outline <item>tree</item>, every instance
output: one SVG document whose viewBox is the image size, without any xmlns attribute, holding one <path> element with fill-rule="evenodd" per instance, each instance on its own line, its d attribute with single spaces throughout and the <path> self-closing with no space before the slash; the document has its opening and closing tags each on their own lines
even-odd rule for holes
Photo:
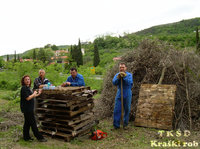
<svg viewBox="0 0 200 149">
<path fill-rule="evenodd" d="M 80 38 L 79 41 L 78 45 L 71 46 L 70 53 L 71 57 L 77 64 L 77 66 L 83 65 L 83 58 L 81 48 Z"/>
<path fill-rule="evenodd" d="M 18 57 L 17 60 L 20 61 L 20 57 L 18 53 Z"/>
<path fill-rule="evenodd" d="M 36 60 L 36 51 L 37 50 L 33 49 L 33 60 Z"/>
<path fill-rule="evenodd" d="M 80 66 L 78 65 L 83 65 L 83 57 L 81 49 L 81 44 L 80 39 L 79 39 L 77 51 L 77 65 Z"/>
<path fill-rule="evenodd" d="M 45 49 L 48 48 L 52 47 L 51 46 L 51 44 L 48 44 L 44 46 Z"/>
<path fill-rule="evenodd" d="M 16 52 L 15 50 L 14 57 L 14 62 L 16 62 L 17 61 L 16 56 Z"/>
<path fill-rule="evenodd" d="M 200 51 L 200 44 L 199 37 L 198 26 L 196 29 L 196 52 L 199 53 Z"/>
<path fill-rule="evenodd" d="M 55 51 L 59 50 L 59 49 L 56 45 L 52 45 L 51 48 L 54 52 Z"/>
<path fill-rule="evenodd" d="M 94 55 L 93 64 L 95 67 L 99 65 L 98 64 L 100 63 L 100 60 L 98 48 L 97 44 L 94 44 Z"/>
<path fill-rule="evenodd" d="M 7 63 L 9 60 L 9 55 L 7 55 Z"/>
<path fill-rule="evenodd" d="M 73 48 L 73 46 L 71 44 L 70 51 L 70 55 L 72 59 L 74 59 Z"/>
<path fill-rule="evenodd" d="M 4 65 L 4 61 L 3 57 L 0 57 L 0 67 L 1 69 Z"/>
<path fill-rule="evenodd" d="M 47 60 L 45 50 L 42 48 L 40 48 L 38 54 L 38 59 L 41 60 L 44 64 L 46 60 Z"/>
</svg>

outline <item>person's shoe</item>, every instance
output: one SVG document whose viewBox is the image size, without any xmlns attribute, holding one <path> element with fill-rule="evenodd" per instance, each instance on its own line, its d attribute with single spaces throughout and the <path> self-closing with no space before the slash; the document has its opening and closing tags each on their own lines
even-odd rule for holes
<svg viewBox="0 0 200 149">
<path fill-rule="evenodd" d="M 111 131 L 120 129 L 120 127 L 117 127 L 113 126 L 115 127 L 111 129 Z"/>
<path fill-rule="evenodd" d="M 123 126 L 123 128 L 124 130 L 128 130 L 128 126 Z"/>
<path fill-rule="evenodd" d="M 43 138 L 42 139 L 38 139 L 39 142 L 47 142 L 47 139 Z"/>
<path fill-rule="evenodd" d="M 31 142 L 35 139 L 31 138 L 28 138 L 30 139 L 24 139 L 24 141 L 29 141 Z"/>
</svg>

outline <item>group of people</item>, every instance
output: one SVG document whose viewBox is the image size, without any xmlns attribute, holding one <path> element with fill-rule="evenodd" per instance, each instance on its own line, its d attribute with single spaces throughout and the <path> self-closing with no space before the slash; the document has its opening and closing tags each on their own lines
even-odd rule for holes
<svg viewBox="0 0 200 149">
<path fill-rule="evenodd" d="M 51 84 L 49 80 L 45 77 L 45 70 L 41 69 L 39 71 L 39 77 L 34 80 L 34 84 L 33 91 L 31 89 L 31 80 L 30 76 L 26 75 L 22 77 L 21 82 L 22 87 L 21 88 L 21 92 L 20 97 L 21 95 L 20 106 L 21 110 L 24 115 L 23 135 L 23 139 L 26 141 L 30 141 L 34 140 L 30 136 L 29 132 L 31 128 L 35 137 L 36 137 L 38 141 L 42 142 L 46 142 L 47 141 L 38 130 L 35 118 L 34 111 L 34 99 L 42 93 L 42 88 L 48 84 Z M 116 129 L 120 128 L 121 106 L 121 89 L 122 88 L 123 88 L 123 105 L 124 109 L 123 124 L 124 129 L 127 129 L 129 119 L 129 115 L 131 106 L 131 102 L 132 94 L 131 90 L 133 83 L 132 74 L 126 71 L 127 68 L 125 63 L 120 63 L 119 66 L 119 73 L 116 74 L 113 79 L 113 85 L 117 86 L 118 87 L 117 94 L 115 100 L 114 114 L 113 125 L 115 129 Z M 77 69 L 75 68 L 71 68 L 70 70 L 70 74 L 71 74 L 63 84 L 60 85 L 63 87 L 72 86 L 85 86 L 85 84 L 84 79 L 82 75 L 77 73 Z M 123 87 L 121 87 L 121 83 L 122 81 L 122 86 Z"/>
<path fill-rule="evenodd" d="M 34 135 L 37 139 L 38 141 L 42 142 L 46 142 L 47 140 L 39 133 L 36 122 L 34 114 L 34 99 L 41 94 L 42 90 L 41 89 L 50 82 L 46 77 L 45 79 L 45 70 L 41 69 L 39 71 L 39 77 L 35 79 L 34 83 L 33 92 L 31 89 L 31 81 L 30 76 L 26 75 L 22 77 L 21 82 L 22 87 L 21 88 L 21 92 L 20 97 L 21 95 L 20 106 L 21 110 L 24 115 L 23 135 L 23 139 L 26 141 L 31 141 L 34 139 L 32 138 L 31 138 L 29 133 L 30 127 L 32 130 Z M 82 75 L 77 73 L 77 69 L 75 68 L 71 68 L 70 70 L 71 76 L 68 77 L 66 81 L 66 82 L 61 85 L 62 87 L 71 86 L 85 86 L 84 79 Z M 40 90 L 35 90 L 38 89 Z"/>
</svg>

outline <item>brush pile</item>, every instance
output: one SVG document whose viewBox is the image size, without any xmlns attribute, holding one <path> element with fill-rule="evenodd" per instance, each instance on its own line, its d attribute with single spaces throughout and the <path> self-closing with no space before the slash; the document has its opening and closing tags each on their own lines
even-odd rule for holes
<svg viewBox="0 0 200 149">
<path fill-rule="evenodd" d="M 136 111 L 140 88 L 141 84 L 157 84 L 160 80 L 164 84 L 171 84 L 177 86 L 175 104 L 173 126 L 174 130 L 180 128 L 181 130 L 188 129 L 200 129 L 200 56 L 196 54 L 192 51 L 186 50 L 176 50 L 173 46 L 163 42 L 157 41 L 144 40 L 138 48 L 125 54 L 122 58 L 120 62 L 125 62 L 127 65 L 127 71 L 133 74 L 134 85 L 132 89 L 132 105 L 131 109 L 130 120 L 134 120 Z M 98 104 L 99 104 L 97 111 L 100 111 L 97 113 L 103 117 L 112 116 L 113 112 L 115 98 L 117 87 L 112 84 L 112 80 L 115 74 L 119 71 L 118 64 L 116 64 L 107 74 L 104 80 L 102 95 Z M 165 74 L 162 76 L 161 74 Z"/>
</svg>

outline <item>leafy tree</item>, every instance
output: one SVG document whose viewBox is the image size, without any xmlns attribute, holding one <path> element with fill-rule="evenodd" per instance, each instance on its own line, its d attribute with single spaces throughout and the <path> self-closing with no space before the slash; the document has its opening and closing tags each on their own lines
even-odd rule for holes
<svg viewBox="0 0 200 149">
<path fill-rule="evenodd" d="M 59 49 L 56 45 L 52 45 L 51 48 L 54 52 L 55 51 L 59 50 Z"/>
<path fill-rule="evenodd" d="M 94 57 L 93 64 L 95 67 L 99 65 L 98 64 L 100 63 L 100 60 L 98 48 L 97 44 L 94 44 Z"/>
<path fill-rule="evenodd" d="M 105 37 L 99 37 L 94 40 L 94 44 L 96 44 L 97 45 L 99 49 L 105 49 L 106 48 L 106 44 L 104 38 Z"/>
<path fill-rule="evenodd" d="M 47 62 L 47 59 L 45 51 L 43 48 L 40 48 L 38 54 L 38 59 L 42 61 L 44 64 L 46 60 Z"/>
<path fill-rule="evenodd" d="M 52 47 L 51 46 L 51 44 L 48 44 L 44 46 L 45 49 L 48 48 Z"/>
</svg>

